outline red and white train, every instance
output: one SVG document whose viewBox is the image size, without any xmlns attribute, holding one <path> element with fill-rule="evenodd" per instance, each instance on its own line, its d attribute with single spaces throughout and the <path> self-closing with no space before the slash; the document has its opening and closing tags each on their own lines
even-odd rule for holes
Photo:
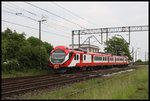
<svg viewBox="0 0 150 101">
<path fill-rule="evenodd" d="M 61 46 L 57 46 L 51 51 L 50 56 L 50 69 L 56 72 L 65 72 L 69 69 L 74 69 L 72 70 L 78 69 L 82 70 L 83 69 L 96 69 L 102 67 L 107 67 L 111 66 L 112 67 L 117 65 L 118 66 L 128 66 L 129 62 L 128 57 L 126 56 L 118 56 L 105 54 L 97 53 L 91 53 L 86 51 L 80 50 L 74 50 L 67 48 L 69 47 Z"/>
</svg>

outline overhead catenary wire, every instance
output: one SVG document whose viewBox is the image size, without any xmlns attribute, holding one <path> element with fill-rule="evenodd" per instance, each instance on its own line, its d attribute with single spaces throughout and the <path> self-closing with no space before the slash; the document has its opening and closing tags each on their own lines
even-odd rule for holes
<svg viewBox="0 0 150 101">
<path fill-rule="evenodd" d="M 64 30 L 56 28 L 53 27 L 53 29 L 54 29 L 65 32 L 65 33 L 69 33 Z M 52 26 L 48 25 L 50 24 L 45 24 L 44 22 L 44 25 L 51 28 Z"/>
<path fill-rule="evenodd" d="M 87 29 L 83 27 L 78 24 L 71 21 L 63 17 L 53 13 L 47 10 L 33 4 L 29 3 L 25 1 L 25 3 L 26 3 L 34 7 L 44 11 L 52 15 L 60 18 L 68 22 L 78 26 L 83 29 Z"/>
<path fill-rule="evenodd" d="M 16 25 L 28 28 L 36 30 L 40 30 L 39 29 L 28 26 L 27 26 L 20 24 L 19 24 L 5 20 L 1 20 L 4 22 Z M 41 31 L 51 34 L 56 35 L 67 38 L 71 38 L 68 36 L 61 35 L 56 33 L 43 30 Z"/>
<path fill-rule="evenodd" d="M 18 14 L 17 12 L 15 13 L 9 11 L 3 10 L 4 12 L 9 13 L 15 15 L 16 15 L 30 19 L 34 21 L 38 21 L 37 20 L 27 16 L 22 13 L 19 12 Z"/>
<path fill-rule="evenodd" d="M 63 7 L 56 3 L 52 3 L 55 5 L 58 7 L 59 7 L 66 11 L 79 18 L 93 25 L 97 26 L 99 26 L 93 23 L 94 22 L 89 21 L 82 17 L 81 17 L 73 12 L 69 10 L 68 9 Z"/>
<path fill-rule="evenodd" d="M 10 7 L 14 7 L 13 8 L 21 10 L 31 14 L 38 17 L 42 17 L 38 15 L 37 14 L 27 10 L 20 7 L 19 6 L 9 2 L 12 6 Z"/>
<path fill-rule="evenodd" d="M 24 11 L 29 13 L 40 18 L 42 17 L 37 14 L 33 12 L 29 11 L 17 6 L 18 5 L 14 5 L 12 2 L 11 5 L 8 5 L 10 2 L 7 4 L 5 5 L 13 8 L 14 8 L 18 10 Z M 52 21 L 50 22 L 56 25 L 56 26 L 60 26 L 69 30 L 73 30 L 72 29 L 66 26 L 61 25 L 56 23 L 53 23 Z M 9 10 L 10 11 L 17 12 L 12 9 L 8 8 Z M 58 22 L 62 22 L 57 20 L 56 20 Z M 9 13 L 10 13 L 10 12 L 6 12 Z M 7 8 L 6 7 L 6 9 L 7 9 Z"/>
<path fill-rule="evenodd" d="M 4 10 L 3 9 L 4 12 L 9 13 L 14 15 L 18 15 L 19 16 L 24 17 L 37 22 L 38 20 L 32 18 L 24 15 L 25 14 L 19 13 L 15 13 Z M 66 33 L 65 31 L 61 29 L 56 29 L 60 31 L 60 30 Z M 43 25 L 48 26 L 49 26 L 51 25 L 45 24 Z M 55 29 L 57 28 L 52 27 Z M 50 26 L 50 28 L 51 28 L 51 27 Z"/>
<path fill-rule="evenodd" d="M 10 11 L 17 12 L 14 10 L 9 8 L 4 5 L 3 6 L 4 8 Z"/>
</svg>

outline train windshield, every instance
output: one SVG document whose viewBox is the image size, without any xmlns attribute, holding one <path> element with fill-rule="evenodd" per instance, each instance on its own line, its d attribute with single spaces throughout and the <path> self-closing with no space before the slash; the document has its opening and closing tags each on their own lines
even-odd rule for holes
<svg viewBox="0 0 150 101">
<path fill-rule="evenodd" d="M 65 51 L 58 49 L 59 50 L 55 50 L 51 55 L 51 60 L 52 62 L 57 64 L 63 62 L 65 59 Z"/>
</svg>

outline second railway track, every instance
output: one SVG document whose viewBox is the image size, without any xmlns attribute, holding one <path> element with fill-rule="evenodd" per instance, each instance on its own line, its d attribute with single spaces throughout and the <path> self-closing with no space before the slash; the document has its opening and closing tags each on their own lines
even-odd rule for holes
<svg viewBox="0 0 150 101">
<path fill-rule="evenodd" d="M 7 97 L 9 97 L 13 95 L 22 94 L 29 91 L 34 90 L 45 89 L 49 89 L 60 86 L 61 87 L 62 85 L 69 84 L 76 82 L 82 81 L 84 80 L 88 80 L 94 78 L 102 77 L 104 75 L 113 73 L 129 69 L 135 69 L 135 67 L 128 67 L 126 68 L 110 69 L 102 70 L 86 71 L 82 72 L 78 72 L 67 74 L 57 74 L 37 76 L 22 77 L 17 79 L 11 80 L 13 79 L 2 79 L 2 85 L 1 83 L 2 91 L 2 98 Z"/>
</svg>

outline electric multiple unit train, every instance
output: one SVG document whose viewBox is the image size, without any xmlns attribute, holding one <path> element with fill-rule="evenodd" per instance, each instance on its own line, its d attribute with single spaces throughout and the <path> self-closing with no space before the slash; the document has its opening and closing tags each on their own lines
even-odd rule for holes
<svg viewBox="0 0 150 101">
<path fill-rule="evenodd" d="M 54 71 L 55 72 L 61 72 L 63 73 L 70 69 L 75 70 L 91 69 L 95 69 L 103 67 L 107 67 L 120 66 L 128 66 L 129 62 L 128 57 L 126 56 L 121 56 L 111 55 L 99 53 L 93 53 L 89 52 L 79 49 L 74 49 L 74 50 L 67 48 L 69 47 L 61 46 L 57 46 L 51 51 L 50 56 L 50 69 Z"/>
</svg>

